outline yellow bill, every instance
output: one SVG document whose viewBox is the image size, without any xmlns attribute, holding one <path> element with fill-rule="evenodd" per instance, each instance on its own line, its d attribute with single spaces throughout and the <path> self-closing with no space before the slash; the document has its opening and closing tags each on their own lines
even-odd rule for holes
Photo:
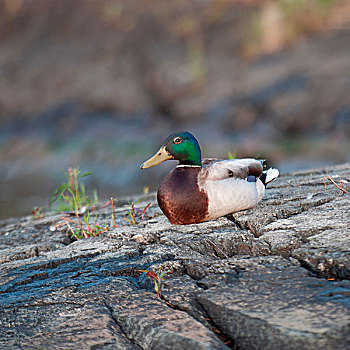
<svg viewBox="0 0 350 350">
<path fill-rule="evenodd" d="M 165 146 L 164 146 L 159 149 L 159 150 L 154 156 L 145 162 L 141 165 L 141 169 L 149 168 L 159 164 L 167 160 L 172 159 L 173 159 L 173 156 L 169 153 L 166 150 Z"/>
</svg>

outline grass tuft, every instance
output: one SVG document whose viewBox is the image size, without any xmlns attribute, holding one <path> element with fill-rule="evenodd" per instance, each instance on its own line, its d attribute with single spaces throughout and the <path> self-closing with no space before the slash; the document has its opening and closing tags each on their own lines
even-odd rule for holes
<svg viewBox="0 0 350 350">
<path fill-rule="evenodd" d="M 158 297 L 161 298 L 161 293 L 163 286 L 163 281 L 166 274 L 170 274 L 173 273 L 173 270 L 167 271 L 162 271 L 162 267 L 159 267 L 158 271 L 155 273 L 154 271 L 148 270 L 140 270 L 140 271 L 145 273 L 145 276 L 150 278 L 154 280 L 154 289 Z"/>
<path fill-rule="evenodd" d="M 232 154 L 231 151 L 229 151 L 228 154 L 228 159 L 236 159 L 237 158 L 236 155 L 237 152 L 235 150 Z"/>
<path fill-rule="evenodd" d="M 136 225 L 143 222 L 144 221 L 146 216 L 146 212 L 150 206 L 151 204 L 151 202 L 149 203 L 141 210 L 137 208 L 135 208 L 135 204 L 136 204 L 140 201 L 134 202 L 132 200 L 131 204 L 129 201 L 130 208 L 128 213 L 126 214 L 130 217 L 129 218 L 125 218 L 123 219 L 134 225 Z"/>
<path fill-rule="evenodd" d="M 92 175 L 92 173 L 82 173 L 78 167 L 76 168 L 70 168 L 66 171 L 64 171 L 66 178 L 66 182 L 61 185 L 54 193 L 51 197 L 49 203 L 49 208 L 50 210 L 55 203 L 57 212 L 71 212 L 77 215 L 81 214 L 85 212 L 87 208 L 92 208 L 98 201 L 97 191 L 93 191 L 93 198 L 90 198 L 86 193 L 85 187 L 83 183 L 79 182 L 82 178 Z"/>
</svg>

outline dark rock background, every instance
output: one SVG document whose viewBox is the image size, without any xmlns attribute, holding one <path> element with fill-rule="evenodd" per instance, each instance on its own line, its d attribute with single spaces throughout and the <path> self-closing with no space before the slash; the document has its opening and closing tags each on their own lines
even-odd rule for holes
<svg viewBox="0 0 350 350">
<path fill-rule="evenodd" d="M 324 176 L 331 176 L 337 183 L 341 180 L 350 181 L 350 164 L 315 171 L 294 173 L 277 179 L 268 189 L 265 196 L 257 208 L 205 223 L 183 226 L 170 225 L 157 206 L 154 194 L 137 198 L 141 209 L 150 201 L 151 206 L 146 220 L 135 226 L 125 221 L 130 206 L 117 203 L 116 220 L 122 226 L 114 228 L 98 237 L 73 241 L 66 225 L 62 225 L 61 215 L 48 215 L 35 221 L 31 216 L 0 221 L 0 349 L 7 349 L 239 349 L 350 349 L 350 288 L 349 193 L 340 194 L 337 188 L 327 180 L 325 189 Z M 166 274 L 161 299 L 155 295 L 153 283 L 140 270 L 148 269 L 156 272 L 159 268 L 172 274 Z M 110 205 L 95 212 L 101 222 L 110 222 L 111 210 Z"/>
<path fill-rule="evenodd" d="M 2 0 L 0 7 L 0 218 L 29 213 L 34 206 L 46 206 L 50 195 L 63 181 L 62 169 L 78 165 L 85 171 L 93 172 L 94 176 L 86 179 L 87 189 L 97 188 L 101 200 L 138 193 L 147 185 L 154 191 L 171 164 L 140 172 L 139 165 L 156 151 L 165 137 L 174 130 L 185 129 L 192 131 L 199 139 L 205 156 L 227 157 L 229 151 L 236 152 L 238 157 L 249 156 L 264 158 L 283 172 L 340 163 L 349 161 L 350 105 L 350 8 L 347 0 L 273 1 L 187 1 L 139 0 L 63 1 L 47 0 Z"/>
</svg>

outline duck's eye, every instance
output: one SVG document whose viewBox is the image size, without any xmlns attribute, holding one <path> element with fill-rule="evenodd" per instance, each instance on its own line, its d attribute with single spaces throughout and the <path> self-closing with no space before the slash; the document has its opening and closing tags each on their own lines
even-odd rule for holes
<svg viewBox="0 0 350 350">
<path fill-rule="evenodd" d="M 178 144 L 182 142 L 182 139 L 179 137 L 177 137 L 172 141 L 176 144 Z"/>
</svg>

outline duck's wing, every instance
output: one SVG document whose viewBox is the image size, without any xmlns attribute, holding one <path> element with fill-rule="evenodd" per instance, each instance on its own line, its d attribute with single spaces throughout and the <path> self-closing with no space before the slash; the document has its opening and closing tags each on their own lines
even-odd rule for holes
<svg viewBox="0 0 350 350">
<path fill-rule="evenodd" d="M 230 178 L 247 179 L 249 175 L 257 177 L 261 176 L 263 172 L 263 161 L 258 160 L 250 158 L 242 159 L 222 160 L 211 158 L 207 158 L 202 160 L 202 169 L 200 174 L 200 178 L 201 182 L 210 180 L 213 181 L 222 180 Z"/>
<path fill-rule="evenodd" d="M 206 158 L 202 159 L 202 166 L 206 166 L 214 162 L 222 161 L 222 159 L 214 158 Z"/>
</svg>

